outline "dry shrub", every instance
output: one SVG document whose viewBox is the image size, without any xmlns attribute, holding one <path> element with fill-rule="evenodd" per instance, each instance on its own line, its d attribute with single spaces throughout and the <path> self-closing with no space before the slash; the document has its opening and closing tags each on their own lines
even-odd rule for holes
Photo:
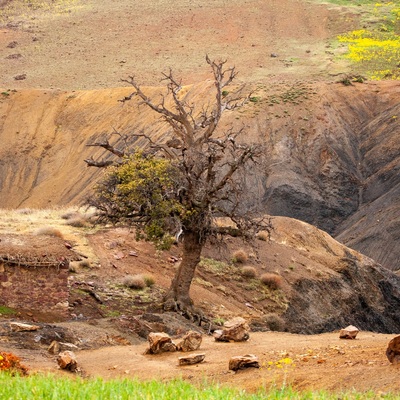
<svg viewBox="0 0 400 400">
<path fill-rule="evenodd" d="M 285 322 L 283 318 L 278 315 L 274 313 L 264 315 L 263 320 L 264 322 L 268 327 L 271 331 L 280 331 L 280 332 L 284 331 L 285 327 Z"/>
<path fill-rule="evenodd" d="M 237 250 L 233 253 L 232 260 L 235 263 L 245 263 L 248 259 L 248 254 L 242 249 L 238 249 L 240 250 Z"/>
<path fill-rule="evenodd" d="M 69 218 L 65 224 L 73 227 L 79 228 L 83 228 L 87 226 L 87 222 L 85 218 L 83 216 L 79 215 L 78 215 L 73 218 L 70 219 Z"/>
<path fill-rule="evenodd" d="M 149 274 L 145 274 L 147 275 L 143 275 L 143 278 L 145 283 L 147 287 L 150 287 L 154 285 L 155 284 L 155 280 L 154 276 L 153 276 Z"/>
<path fill-rule="evenodd" d="M 281 288 L 282 284 L 282 277 L 279 275 L 272 273 L 265 273 L 260 276 L 260 280 L 262 283 L 270 288 L 275 290 Z"/>
<path fill-rule="evenodd" d="M 241 270 L 242 275 L 247 278 L 254 278 L 258 275 L 257 274 L 256 268 L 255 268 L 251 266 L 244 266 Z"/>
<path fill-rule="evenodd" d="M 269 233 L 265 231 L 262 231 L 258 232 L 256 236 L 257 238 L 258 239 L 262 241 L 268 241 L 269 239 Z"/>
<path fill-rule="evenodd" d="M 28 373 L 28 368 L 22 364 L 21 363 L 19 357 L 18 357 L 12 353 L 0 352 L 0 371 L 7 371 L 12 373 L 10 374 L 16 374 L 27 375 Z"/>
<path fill-rule="evenodd" d="M 61 232 L 56 228 L 49 226 L 45 226 L 36 230 L 35 233 L 37 235 L 42 235 L 62 238 L 63 240 L 63 236 Z"/>
<path fill-rule="evenodd" d="M 16 212 L 18 214 L 24 215 L 28 215 L 33 213 L 33 210 L 29 208 L 25 208 L 23 209 L 17 209 Z"/>
<path fill-rule="evenodd" d="M 91 264 L 89 260 L 83 260 L 79 261 L 79 267 L 84 268 L 90 268 L 91 266 Z"/>
<path fill-rule="evenodd" d="M 80 214 L 78 212 L 74 211 L 69 211 L 61 215 L 61 218 L 67 220 L 73 219 L 80 216 Z"/>
<path fill-rule="evenodd" d="M 141 275 L 127 275 L 123 280 L 123 285 L 129 288 L 137 290 L 142 290 L 146 287 L 146 283 L 143 276 Z"/>
</svg>

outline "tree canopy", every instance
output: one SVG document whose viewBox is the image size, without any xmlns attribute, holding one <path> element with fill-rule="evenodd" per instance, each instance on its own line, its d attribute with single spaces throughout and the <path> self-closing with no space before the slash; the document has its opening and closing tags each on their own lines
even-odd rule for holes
<svg viewBox="0 0 400 400">
<path fill-rule="evenodd" d="M 244 177 L 250 164 L 256 162 L 261 153 L 261 143 L 248 143 L 244 137 L 244 129 L 218 129 L 223 112 L 243 106 L 250 96 L 242 96 L 243 88 L 230 91 L 226 89 L 238 74 L 234 67 L 226 67 L 226 61 L 215 62 L 206 57 L 206 61 L 211 68 L 213 79 L 211 101 L 200 104 L 192 103 L 188 94 L 181 94 L 182 86 L 171 71 L 164 75 L 168 92 L 157 101 L 150 98 L 132 76 L 123 81 L 135 89 L 121 101 L 126 102 L 137 96 L 140 106 L 149 108 L 159 115 L 169 128 L 169 138 L 161 143 L 153 141 L 150 126 L 149 132 L 131 133 L 130 138 L 141 137 L 146 139 L 148 145 L 129 154 L 124 150 L 114 148 L 108 140 L 90 145 L 101 147 L 117 156 L 117 160 L 97 187 L 95 194 L 89 202 L 97 208 L 101 219 L 112 222 L 127 221 L 136 226 L 138 235 L 164 246 L 170 243 L 171 235 L 183 235 L 183 251 L 182 260 L 165 299 L 165 309 L 181 310 L 191 316 L 193 308 L 189 292 L 191 283 L 205 243 L 210 236 L 223 232 L 235 232 L 244 236 L 251 236 L 259 229 L 268 227 L 254 210 L 242 201 L 246 188 L 242 186 Z M 234 228 L 220 228 L 216 222 L 218 217 L 228 217 L 234 224 Z M 96 161 L 89 159 L 87 163 L 94 166 L 110 166 L 110 161 Z"/>
</svg>

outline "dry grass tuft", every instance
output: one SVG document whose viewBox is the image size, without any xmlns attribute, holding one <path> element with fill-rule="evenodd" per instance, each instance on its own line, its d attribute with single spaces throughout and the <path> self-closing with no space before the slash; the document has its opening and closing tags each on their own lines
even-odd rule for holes
<svg viewBox="0 0 400 400">
<path fill-rule="evenodd" d="M 143 278 L 145 283 L 147 287 L 150 287 L 154 285 L 155 284 L 155 280 L 154 276 L 149 274 L 145 274 L 144 276 L 143 274 Z"/>
<path fill-rule="evenodd" d="M 248 254 L 242 249 L 238 249 L 240 250 L 237 250 L 233 253 L 232 260 L 235 263 L 243 263 L 247 262 L 248 258 Z"/>
<path fill-rule="evenodd" d="M 272 314 L 268 314 L 263 317 L 263 320 L 268 327 L 271 331 L 276 331 L 280 332 L 284 331 L 285 327 L 285 322 L 283 318 L 278 315 L 274 313 L 270 313 Z"/>
<path fill-rule="evenodd" d="M 251 266 L 245 266 L 241 269 L 241 273 L 244 277 L 249 278 L 254 278 L 257 276 L 257 272 L 256 268 L 255 268 Z"/>
<path fill-rule="evenodd" d="M 60 230 L 51 226 L 43 226 L 35 231 L 34 234 L 39 236 L 40 235 L 55 237 L 59 237 L 59 238 L 63 239 L 63 236 Z"/>
<path fill-rule="evenodd" d="M 283 281 L 281 276 L 273 273 L 265 273 L 260 276 L 260 281 L 265 285 L 274 290 L 278 289 L 282 287 L 282 283 Z"/>
<path fill-rule="evenodd" d="M 256 236 L 258 240 L 264 241 L 268 241 L 270 236 L 268 232 L 264 231 L 259 231 L 261 232 L 258 232 Z"/>
<path fill-rule="evenodd" d="M 146 283 L 144 277 L 141 275 L 127 275 L 123 280 L 123 285 L 129 288 L 137 290 L 142 290 L 146 287 Z"/>
</svg>

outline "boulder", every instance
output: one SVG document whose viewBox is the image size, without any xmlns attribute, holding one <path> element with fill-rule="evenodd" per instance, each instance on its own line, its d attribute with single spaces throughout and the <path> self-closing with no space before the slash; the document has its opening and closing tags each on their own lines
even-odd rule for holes
<svg viewBox="0 0 400 400">
<path fill-rule="evenodd" d="M 36 325 L 32 325 L 23 323 L 14 322 L 10 322 L 10 326 L 11 330 L 15 332 L 28 331 L 35 331 L 41 329 L 41 327 Z"/>
<path fill-rule="evenodd" d="M 69 343 L 59 342 L 55 340 L 53 341 L 52 341 L 48 348 L 48 352 L 52 354 L 57 354 L 63 351 L 68 350 L 79 350 L 79 348 L 75 345 L 71 343 Z"/>
<path fill-rule="evenodd" d="M 199 349 L 202 341 L 202 336 L 199 332 L 189 331 L 182 339 L 177 345 L 177 350 L 185 352 L 194 351 Z"/>
<path fill-rule="evenodd" d="M 236 356 L 232 357 L 229 361 L 229 370 L 237 371 L 238 370 L 249 368 L 260 368 L 258 357 L 252 354 L 247 354 L 249 355 L 240 356 Z"/>
<path fill-rule="evenodd" d="M 58 355 L 57 360 L 57 362 L 61 369 L 67 370 L 73 372 L 77 371 L 77 362 L 75 354 L 71 351 L 66 351 L 62 352 Z"/>
<path fill-rule="evenodd" d="M 190 365 L 196 364 L 201 362 L 203 361 L 205 357 L 205 353 L 200 353 L 198 354 L 192 354 L 187 356 L 181 357 L 178 358 L 179 362 L 179 366 Z"/>
<path fill-rule="evenodd" d="M 355 326 L 350 325 L 340 331 L 339 338 L 342 339 L 355 339 L 359 331 Z"/>
<path fill-rule="evenodd" d="M 149 349 L 146 350 L 145 354 L 158 354 L 164 352 L 172 352 L 177 351 L 177 348 L 168 334 L 159 332 L 160 333 L 150 333 L 148 336 L 149 345 Z"/>
<path fill-rule="evenodd" d="M 392 339 L 389 343 L 386 351 L 386 355 L 389 361 L 393 364 L 400 364 L 400 336 L 396 336 L 396 337 Z"/>
<path fill-rule="evenodd" d="M 250 328 L 244 319 L 240 317 L 238 317 L 228 321 L 224 323 L 224 329 L 214 331 L 213 335 L 216 341 L 220 341 L 229 342 L 231 341 L 236 342 L 245 341 L 249 339 L 249 332 Z"/>
</svg>

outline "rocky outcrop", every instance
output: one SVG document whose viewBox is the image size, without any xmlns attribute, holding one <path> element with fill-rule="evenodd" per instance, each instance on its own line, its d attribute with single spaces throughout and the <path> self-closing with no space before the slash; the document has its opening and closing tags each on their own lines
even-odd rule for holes
<svg viewBox="0 0 400 400">
<path fill-rule="evenodd" d="M 311 279 L 303 278 L 298 280 L 292 287 L 292 293 L 288 309 L 285 314 L 286 326 L 290 332 L 307 334 L 312 333 L 318 333 L 336 330 L 350 323 L 365 331 L 376 331 L 384 333 L 398 332 L 400 328 L 400 277 L 365 256 L 358 260 L 351 257 L 342 259 L 336 272 L 328 278 L 322 279 Z"/>
</svg>

